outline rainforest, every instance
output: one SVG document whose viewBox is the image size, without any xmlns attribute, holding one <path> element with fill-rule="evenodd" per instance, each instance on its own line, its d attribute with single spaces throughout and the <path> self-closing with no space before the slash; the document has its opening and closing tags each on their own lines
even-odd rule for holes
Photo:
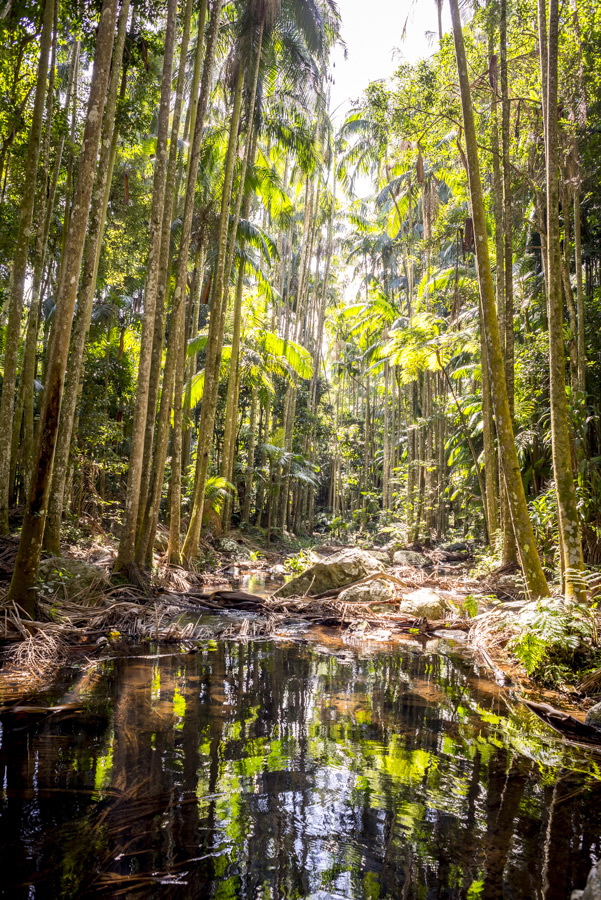
<svg viewBox="0 0 601 900">
<path fill-rule="evenodd" d="M 601 894 L 601 10 L 596 0 L 378 0 L 368 6 L 349 0 L 0 0 L 0 862 L 0 895 L 12 898 L 164 897 L 227 900 L 498 900 L 596 900 Z"/>
</svg>

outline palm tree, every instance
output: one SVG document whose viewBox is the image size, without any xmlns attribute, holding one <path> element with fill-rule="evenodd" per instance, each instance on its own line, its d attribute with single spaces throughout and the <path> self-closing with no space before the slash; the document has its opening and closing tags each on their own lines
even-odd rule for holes
<svg viewBox="0 0 601 900">
<path fill-rule="evenodd" d="M 116 568 L 129 572 L 134 562 L 136 534 L 147 414 L 155 314 L 158 290 L 162 227 L 165 203 L 168 138 L 173 63 L 175 47 L 177 0 L 169 0 L 168 4 L 165 37 L 165 44 L 155 159 L 152 205 L 150 217 L 148 261 L 144 299 L 144 307 L 134 420 L 132 428 L 130 457 L 124 519 L 120 541 Z"/>
<path fill-rule="evenodd" d="M 56 309 L 47 363 L 43 405 L 40 418 L 40 433 L 30 493 L 27 503 L 14 572 L 9 592 L 9 599 L 20 604 L 30 615 L 34 612 L 35 596 L 32 590 L 37 577 L 57 433 L 70 335 L 90 205 L 102 120 L 102 114 L 108 86 L 117 15 L 117 0 L 104 0 L 100 15 L 87 115 L 72 212 L 67 232 L 62 264 L 62 276 L 56 303 Z"/>
<path fill-rule="evenodd" d="M 493 384 L 493 398 L 498 439 L 502 456 L 507 490 L 514 531 L 529 592 L 536 598 L 548 595 L 548 588 L 538 555 L 532 526 L 529 518 L 513 434 L 495 302 L 494 290 L 488 252 L 488 240 L 480 174 L 475 124 L 471 100 L 471 93 L 458 0 L 450 0 L 456 56 L 464 124 L 478 275 L 483 312 L 489 365 Z"/>
<path fill-rule="evenodd" d="M 570 445 L 565 378 L 565 358 L 563 328 L 563 307 L 559 213 L 558 156 L 558 52 L 559 8 L 557 0 L 549 0 L 548 42 L 545 38 L 546 26 L 546 0 L 539 0 L 539 25 L 541 37 L 541 75 L 548 91 L 543 100 L 545 135 L 547 214 L 547 268 L 552 445 L 559 525 L 560 553 L 566 596 L 578 600 L 584 599 L 586 592 L 582 578 L 583 560 L 581 537 Z"/>
<path fill-rule="evenodd" d="M 49 61 L 54 22 L 54 0 L 45 0 L 32 122 L 29 133 L 17 239 L 12 264 L 2 388 L 0 400 L 0 534 L 8 534 L 8 503 L 9 499 L 11 443 L 19 342 L 31 228 L 33 218 L 45 102 L 46 96 Z"/>
</svg>

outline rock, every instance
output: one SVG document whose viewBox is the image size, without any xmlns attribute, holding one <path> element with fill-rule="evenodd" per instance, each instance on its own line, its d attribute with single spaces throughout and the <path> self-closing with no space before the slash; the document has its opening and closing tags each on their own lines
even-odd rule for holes
<svg viewBox="0 0 601 900">
<path fill-rule="evenodd" d="M 313 596 L 335 588 L 344 587 L 357 581 L 368 575 L 383 571 L 385 567 L 382 562 L 369 553 L 357 548 L 347 548 L 316 563 L 299 576 L 292 579 L 276 591 L 274 595 L 282 597 L 309 595 Z"/>
<path fill-rule="evenodd" d="M 461 643 L 465 643 L 467 639 L 467 634 L 459 629 L 445 629 L 433 632 L 434 636 L 445 640 L 454 641 Z"/>
<path fill-rule="evenodd" d="M 585 724 L 593 726 L 597 728 L 601 729 L 601 703 L 597 703 L 597 704 L 590 708 L 587 713 L 585 719 Z"/>
<path fill-rule="evenodd" d="M 394 553 L 393 560 L 393 565 L 420 567 L 431 565 L 431 560 L 423 554 L 407 550 L 398 550 Z"/>
<path fill-rule="evenodd" d="M 371 549 L 367 552 L 376 559 L 388 565 L 390 564 L 391 555 L 388 551 L 381 549 Z"/>
<path fill-rule="evenodd" d="M 386 603 L 394 598 L 396 591 L 393 583 L 382 579 L 374 579 L 367 582 L 351 585 L 338 595 L 339 600 L 345 602 L 375 602 Z"/>
<path fill-rule="evenodd" d="M 281 564 L 277 564 L 269 569 L 269 574 L 274 577 L 278 577 L 285 576 L 287 573 L 285 566 Z"/>
<path fill-rule="evenodd" d="M 41 561 L 39 569 L 39 578 L 45 587 L 53 592 L 59 591 L 69 599 L 84 591 L 90 596 L 99 595 L 110 586 L 110 579 L 104 570 L 82 559 L 52 557 Z"/>
<path fill-rule="evenodd" d="M 218 549 L 222 552 L 236 554 L 240 552 L 241 548 L 236 541 L 228 538 L 221 538 L 217 543 Z"/>
<path fill-rule="evenodd" d="M 443 618 L 447 609 L 445 602 L 436 592 L 429 588 L 423 588 L 412 592 L 404 597 L 401 602 L 399 608 L 399 612 L 414 616 L 417 618 L 425 618 L 431 620 L 437 620 Z"/>
<path fill-rule="evenodd" d="M 468 551 L 469 553 L 469 547 L 467 543 L 463 542 L 458 542 L 454 543 L 446 543 L 440 545 L 440 549 L 447 552 Z"/>
<path fill-rule="evenodd" d="M 230 538 L 224 537 L 215 542 L 218 551 L 226 554 L 235 562 L 247 561 L 249 558 L 248 552 L 245 546 Z"/>
<path fill-rule="evenodd" d="M 601 900 L 601 863 L 597 863 L 591 870 L 588 877 L 585 889 L 573 891 L 571 895 L 571 900 Z"/>
</svg>

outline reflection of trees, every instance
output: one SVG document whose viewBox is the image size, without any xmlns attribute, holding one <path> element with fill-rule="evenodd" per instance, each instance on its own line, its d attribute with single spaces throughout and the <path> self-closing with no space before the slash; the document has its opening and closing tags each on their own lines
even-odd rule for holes
<svg viewBox="0 0 601 900">
<path fill-rule="evenodd" d="M 340 659 L 300 644 L 218 643 L 195 654 L 117 661 L 113 674 L 90 687 L 89 711 L 76 729 L 57 718 L 32 731 L 3 733 L 0 751 L 0 773 L 8 789 L 2 800 L 0 824 L 15 833 L 3 849 L 12 852 L 18 834 L 20 845 L 10 863 L 15 880 L 27 881 L 31 848 L 39 870 L 54 871 L 47 896 L 126 891 L 130 897 L 150 895 L 156 888 L 164 897 L 275 898 L 305 897 L 320 890 L 361 898 L 474 897 L 565 897 L 589 862 L 591 847 L 598 836 L 601 814 L 581 772 L 589 763 L 542 743 L 528 720 L 507 716 L 495 691 L 476 693 L 471 667 L 444 656 L 409 651 Z M 49 787 L 69 789 L 60 808 Z M 108 711 L 110 723 L 100 726 L 91 713 Z M 564 773 L 541 761 L 551 754 Z"/>
</svg>

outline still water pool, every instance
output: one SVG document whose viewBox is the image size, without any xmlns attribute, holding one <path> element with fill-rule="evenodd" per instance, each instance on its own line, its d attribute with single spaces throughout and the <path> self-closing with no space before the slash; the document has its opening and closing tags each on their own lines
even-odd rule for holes
<svg viewBox="0 0 601 900">
<path fill-rule="evenodd" d="M 207 642 L 198 652 L 112 659 L 79 674 L 64 694 L 35 700 L 68 706 L 59 714 L 34 720 L 5 715 L 0 734 L 0 895 L 12 898 L 137 897 L 279 900 L 285 898 L 385 900 L 389 898 L 497 898 L 567 900 L 573 887 L 583 886 L 590 866 L 601 854 L 601 757 L 565 746 L 523 708 L 477 674 L 472 663 L 442 646 L 405 643 L 378 649 L 278 640 L 250 642 Z"/>
</svg>

